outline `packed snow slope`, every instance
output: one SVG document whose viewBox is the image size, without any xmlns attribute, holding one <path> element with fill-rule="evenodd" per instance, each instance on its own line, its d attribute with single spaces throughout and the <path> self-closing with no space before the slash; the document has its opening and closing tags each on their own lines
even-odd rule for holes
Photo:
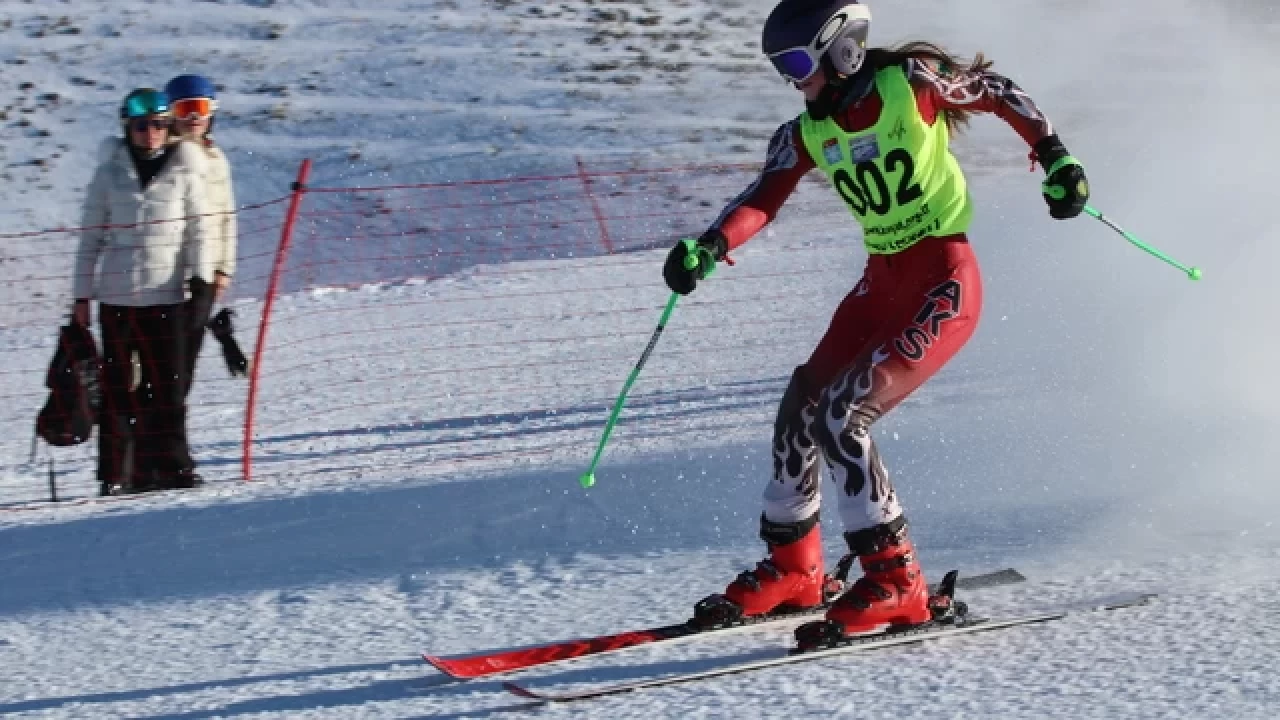
<svg viewBox="0 0 1280 720">
<path fill-rule="evenodd" d="M 1272 215 L 1273 111 L 1280 12 L 1266 2 L 1021 3 L 914 0 L 876 5 L 875 43 L 927 37 L 967 54 L 983 49 L 1043 106 L 1092 177 L 1095 206 L 1172 256 L 1205 268 L 1195 285 L 1088 218 L 1058 224 L 1047 218 L 1020 141 L 997 121 L 981 117 L 957 143 L 978 208 L 972 234 L 988 286 L 984 321 L 968 349 L 876 429 L 929 576 L 1018 566 L 1028 583 L 969 593 L 970 605 L 992 615 L 1034 611 L 1126 591 L 1159 592 L 1152 606 L 914 648 L 839 658 L 570 706 L 532 708 L 489 681 L 450 683 L 420 662 L 418 652 L 458 653 L 673 622 L 761 556 L 756 530 L 774 403 L 863 263 L 852 222 L 818 183 L 679 309 L 640 380 L 592 491 L 576 485 L 615 394 L 665 301 L 660 250 L 471 267 L 437 280 L 281 298 L 269 365 L 306 368 L 262 391 L 261 483 L 238 482 L 239 439 L 221 408 L 244 388 L 222 380 L 213 348 L 203 357 L 190 434 L 209 487 L 118 502 L 39 505 L 44 467 L 26 464 L 33 405 L 0 406 L 0 716 L 25 718 L 402 717 L 836 717 L 1265 718 L 1280 704 L 1280 492 L 1272 269 L 1280 258 Z M 230 155 L 242 204 L 283 196 L 302 157 L 316 160 L 316 185 L 365 185 L 572 173 L 576 161 L 664 164 L 759 161 L 770 133 L 801 107 L 756 51 L 768 2 L 270 2 L 126 2 L 10 3 L 0 10 L 0 269 L 5 303 L 43 298 L 43 315 L 7 316 L 0 332 L 0 392 L 11 398 L 40 383 L 58 313 L 70 298 L 65 263 L 75 237 L 10 235 L 75 223 L 96 144 L 116 129 L 115 104 L 128 89 L 194 70 L 224 86 L 217 134 Z M 634 652 L 520 675 L 534 687 L 591 684 L 718 665 L 788 644 L 785 629 Z M 568 367 L 563 378 L 475 373 L 447 327 L 509 311 L 509 354 Z M 441 328 L 315 348 L 298 343 L 321 310 L 392 329 L 438 298 Z M 386 377 L 411 366 L 452 368 L 456 400 L 413 382 L 361 391 L 348 376 Z M 93 488 L 89 447 L 57 456 L 76 494 Z M 261 298 L 239 287 L 235 302 L 251 339 Z M 322 416 L 298 388 L 337 386 Z M 698 233 L 719 209 L 690 206 L 686 232 Z M 824 531 L 830 561 L 842 552 L 834 511 Z M 517 317 L 562 312 L 569 320 L 550 329 Z"/>
</svg>

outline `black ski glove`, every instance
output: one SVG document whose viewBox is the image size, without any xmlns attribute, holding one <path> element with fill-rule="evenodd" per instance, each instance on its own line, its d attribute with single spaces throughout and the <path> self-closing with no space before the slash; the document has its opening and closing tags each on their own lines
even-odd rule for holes
<svg viewBox="0 0 1280 720">
<path fill-rule="evenodd" d="M 247 375 L 248 362 L 234 337 L 231 319 L 232 311 L 224 306 L 207 325 L 220 344 L 230 374 L 234 377 L 238 375 Z"/>
<path fill-rule="evenodd" d="M 208 282 L 197 276 L 193 276 L 189 281 L 190 298 L 187 302 L 186 307 L 187 316 L 185 321 L 190 332 L 203 331 L 203 327 L 206 323 L 214 300 L 214 289 Z"/>
<path fill-rule="evenodd" d="M 1056 135 L 1051 135 L 1036 143 L 1034 150 L 1035 156 L 1046 172 L 1046 178 L 1042 185 L 1042 193 L 1049 208 L 1050 215 L 1056 219 L 1067 219 L 1077 217 L 1082 211 L 1089 198 L 1089 186 L 1083 167 L 1078 160 L 1071 156 Z"/>
<path fill-rule="evenodd" d="M 668 254 L 663 270 L 663 276 L 667 285 L 672 291 L 686 296 L 695 289 L 698 280 L 705 279 L 713 273 L 717 261 L 723 259 L 727 253 L 727 240 L 719 231 L 710 230 L 698 239 L 686 238 L 679 241 Z"/>
</svg>

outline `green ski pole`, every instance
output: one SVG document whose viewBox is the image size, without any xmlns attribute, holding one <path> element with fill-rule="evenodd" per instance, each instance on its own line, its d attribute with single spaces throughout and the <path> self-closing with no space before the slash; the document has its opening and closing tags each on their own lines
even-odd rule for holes
<svg viewBox="0 0 1280 720">
<path fill-rule="evenodd" d="M 1202 278 L 1202 269 L 1193 266 L 1189 267 L 1182 264 L 1166 255 L 1157 249 L 1148 245 L 1135 236 L 1112 221 L 1097 210 L 1087 204 L 1083 209 L 1086 213 L 1102 222 L 1122 236 L 1132 244 L 1151 255 L 1180 270 L 1186 274 L 1188 278 L 1194 281 Z"/>
<path fill-rule="evenodd" d="M 1086 204 L 1084 208 L 1084 212 L 1105 224 L 1140 249 L 1185 273 L 1189 279 L 1194 281 L 1202 278 L 1202 271 L 1197 267 L 1188 267 L 1171 258 L 1157 249 L 1147 244 L 1106 217 L 1101 212 Z M 1064 199 L 1067 191 L 1059 185 L 1051 185 L 1046 182 L 1042 187 L 1044 193 L 1056 199 Z"/>
<path fill-rule="evenodd" d="M 621 392 L 615 402 L 588 470 L 578 479 L 582 488 L 591 488 L 595 483 L 595 472 L 609 438 L 624 405 L 628 393 L 655 347 L 680 297 L 678 293 L 672 292 L 657 325 L 637 363 L 626 380 Z M 688 239 L 684 241 L 690 250 L 684 261 L 685 268 L 691 270 L 698 268 L 704 258 L 710 262 L 707 270 L 700 274 L 700 279 L 706 279 L 714 270 L 714 257 L 697 248 L 695 241 Z"/>
<path fill-rule="evenodd" d="M 651 354 L 669 319 L 680 296 L 676 293 L 672 292 L 657 325 L 637 363 L 631 372 L 614 404 L 589 468 L 578 480 L 582 488 L 591 488 L 595 483 L 595 471 L 613 429 L 624 405 L 628 393 Z"/>
</svg>

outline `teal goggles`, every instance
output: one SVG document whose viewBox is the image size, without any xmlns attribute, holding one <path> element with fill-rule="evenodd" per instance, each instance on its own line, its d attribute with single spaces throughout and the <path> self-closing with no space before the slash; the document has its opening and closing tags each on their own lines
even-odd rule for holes
<svg viewBox="0 0 1280 720">
<path fill-rule="evenodd" d="M 170 103 L 168 98 L 162 91 L 151 89 L 142 89 L 129 94 L 126 98 L 121 108 L 121 114 L 123 118 L 137 118 L 157 114 L 166 114 L 170 112 Z"/>
</svg>

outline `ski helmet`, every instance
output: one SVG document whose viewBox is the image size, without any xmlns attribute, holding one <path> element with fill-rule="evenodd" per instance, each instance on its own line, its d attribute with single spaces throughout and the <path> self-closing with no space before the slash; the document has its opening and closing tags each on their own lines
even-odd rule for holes
<svg viewBox="0 0 1280 720">
<path fill-rule="evenodd" d="M 178 100 L 196 98 L 207 98 L 213 100 L 217 100 L 216 89 L 213 83 L 206 77 L 194 74 L 185 74 L 174 77 L 165 86 L 165 93 L 173 100 Z"/>
<path fill-rule="evenodd" d="M 119 112 L 121 120 L 126 122 L 130 119 L 156 114 L 166 115 L 170 113 L 170 100 L 166 94 L 153 88 L 138 88 L 127 94 L 121 104 Z"/>
<path fill-rule="evenodd" d="M 208 118 L 208 126 L 205 132 L 206 137 L 212 131 L 215 120 L 214 116 L 218 108 L 216 88 L 211 80 L 204 76 L 195 74 L 184 74 L 172 78 L 166 85 L 166 92 L 176 105 L 182 101 L 197 101 L 193 103 L 184 103 L 184 105 L 196 105 L 195 113 Z M 187 113 L 193 111 L 184 107 L 177 110 L 180 116 L 185 117 Z M 208 101 L 203 103 L 199 101 Z"/>
<path fill-rule="evenodd" d="M 793 83 L 803 82 L 813 76 L 821 66 L 827 68 L 829 80 L 835 81 L 836 75 L 851 76 L 862 66 L 866 56 L 866 45 L 871 17 L 870 8 L 854 0 L 781 0 L 767 18 L 762 33 L 762 50 L 782 77 Z"/>
</svg>

